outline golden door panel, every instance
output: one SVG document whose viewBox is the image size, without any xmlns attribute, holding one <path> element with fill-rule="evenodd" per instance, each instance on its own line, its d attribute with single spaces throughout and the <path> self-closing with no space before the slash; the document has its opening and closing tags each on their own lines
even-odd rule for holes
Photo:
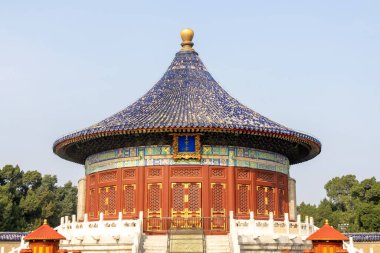
<svg viewBox="0 0 380 253">
<path fill-rule="evenodd" d="M 274 199 L 275 193 L 275 188 L 267 186 L 257 186 L 257 214 L 260 215 L 267 215 L 270 213 L 268 212 L 273 212 L 275 215 L 275 197 Z"/>
<path fill-rule="evenodd" d="M 201 227 L 201 183 L 171 183 L 171 212 L 172 222 L 171 226 L 177 228 L 188 228 Z"/>
<path fill-rule="evenodd" d="M 147 219 L 148 217 L 147 224 L 147 230 L 150 231 L 159 231 L 163 229 L 162 216 L 162 183 L 151 183 L 147 185 Z"/>
<path fill-rule="evenodd" d="M 136 184 L 126 184 L 124 185 L 123 186 L 123 191 L 122 206 L 123 214 L 126 215 L 130 217 L 136 216 Z"/>
<path fill-rule="evenodd" d="M 103 187 L 99 188 L 99 213 L 101 212 L 103 213 L 105 217 L 113 215 L 116 215 L 116 186 L 106 186 L 108 187 Z"/>
<path fill-rule="evenodd" d="M 226 216 L 226 185 L 223 183 L 211 183 L 211 230 L 226 230 L 227 221 Z"/>
<path fill-rule="evenodd" d="M 237 184 L 237 201 L 236 199 L 237 207 L 237 213 L 238 215 L 242 215 L 249 216 L 250 209 L 251 203 L 250 199 L 251 193 L 251 186 L 247 184 Z"/>
</svg>

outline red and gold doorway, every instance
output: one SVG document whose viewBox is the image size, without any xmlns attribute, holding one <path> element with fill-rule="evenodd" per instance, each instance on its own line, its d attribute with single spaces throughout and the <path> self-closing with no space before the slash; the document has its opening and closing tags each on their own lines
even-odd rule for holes
<svg viewBox="0 0 380 253">
<path fill-rule="evenodd" d="M 202 228 L 202 183 L 190 183 L 176 182 L 171 184 L 171 221 L 171 229 L 187 229 Z"/>
</svg>

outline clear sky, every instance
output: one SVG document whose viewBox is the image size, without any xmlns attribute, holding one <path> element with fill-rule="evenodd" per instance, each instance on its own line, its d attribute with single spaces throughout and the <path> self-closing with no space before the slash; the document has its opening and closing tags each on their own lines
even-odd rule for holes
<svg viewBox="0 0 380 253">
<path fill-rule="evenodd" d="M 284 125 L 311 134 L 323 143 L 322 153 L 313 160 L 291 167 L 291 174 L 297 181 L 298 201 L 317 203 L 325 196 L 324 185 L 330 178 L 351 173 L 362 179 L 374 176 L 380 179 L 380 168 L 378 160 L 380 153 L 380 1 L 193 1 L 62 1 L 1 1 L 0 6 L 0 164 L 19 164 L 23 170 L 36 169 L 43 173 L 57 174 L 60 184 L 70 180 L 75 182 L 85 174 L 82 166 L 61 159 L 52 152 L 52 143 L 64 134 L 92 125 L 129 105 L 145 93 L 163 74 L 180 47 L 179 31 L 188 26 L 195 30 L 194 47 L 213 76 L 230 94 L 254 110 Z"/>
</svg>

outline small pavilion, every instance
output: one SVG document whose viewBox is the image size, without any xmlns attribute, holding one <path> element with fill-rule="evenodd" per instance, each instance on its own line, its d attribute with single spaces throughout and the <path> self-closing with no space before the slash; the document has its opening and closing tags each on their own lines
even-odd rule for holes
<svg viewBox="0 0 380 253">
<path fill-rule="evenodd" d="M 304 251 L 304 253 L 340 253 L 347 252 L 343 247 L 343 241 L 347 241 L 350 239 L 329 225 L 328 220 L 326 220 L 325 225 L 307 238 L 307 240 L 311 240 L 313 243 L 313 249 L 311 250 Z"/>
<path fill-rule="evenodd" d="M 57 232 L 47 224 L 47 220 L 45 218 L 44 223 L 44 224 L 28 235 L 24 238 L 24 240 L 29 242 L 29 249 L 31 249 L 33 253 L 56 253 L 59 248 L 60 239 L 61 240 L 65 240 L 66 238 L 62 235 Z"/>
</svg>

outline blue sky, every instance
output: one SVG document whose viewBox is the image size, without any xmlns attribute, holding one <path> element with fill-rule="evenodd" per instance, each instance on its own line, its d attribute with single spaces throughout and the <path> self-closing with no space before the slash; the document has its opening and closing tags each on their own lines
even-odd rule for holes
<svg viewBox="0 0 380 253">
<path fill-rule="evenodd" d="M 378 162 L 380 137 L 380 1 L 357 1 L 154 1 L 149 2 L 135 1 L 1 1 L 0 7 L 0 165 L 19 164 L 23 170 L 35 169 L 45 173 L 56 174 L 61 184 L 69 180 L 76 181 L 85 174 L 81 166 L 61 159 L 52 153 L 52 143 L 64 134 L 89 126 L 126 107 L 145 93 L 163 74 L 180 47 L 179 31 L 189 26 L 195 30 L 194 47 L 211 73 L 223 88 L 247 106 L 268 117 L 287 126 L 310 134 L 320 139 L 323 145 L 322 153 L 313 160 L 292 167 L 291 174 L 297 181 L 298 201 L 317 203 L 325 196 L 324 185 L 331 177 L 353 173 L 360 179 L 374 176 L 380 179 L 380 167 Z"/>
</svg>

